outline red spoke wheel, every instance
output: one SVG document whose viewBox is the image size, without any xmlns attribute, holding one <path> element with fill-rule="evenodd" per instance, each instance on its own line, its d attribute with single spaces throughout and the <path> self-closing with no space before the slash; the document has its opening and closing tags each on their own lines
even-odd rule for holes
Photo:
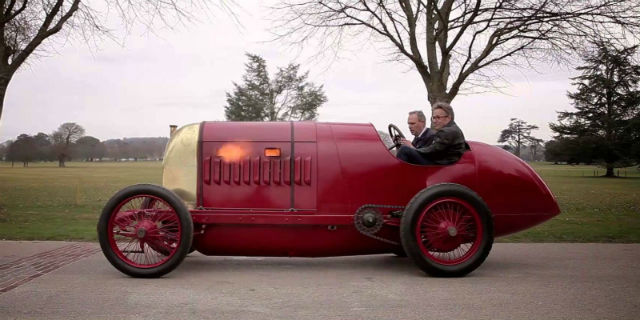
<svg viewBox="0 0 640 320">
<path fill-rule="evenodd" d="M 105 206 L 98 224 L 98 235 L 103 252 L 112 265 L 125 274 L 136 277 L 159 277 L 171 271 L 181 263 L 191 247 L 193 228 L 191 217 L 182 200 L 171 191 L 155 185 L 135 185 L 123 189 L 111 198 Z"/>
<path fill-rule="evenodd" d="M 488 255 L 493 243 L 492 223 L 491 214 L 488 208 L 478 195 L 464 186 L 453 184 L 440 184 L 423 190 L 414 197 L 405 210 L 401 224 L 401 235 L 403 247 L 407 253 L 422 270 L 433 276 L 463 276 L 479 267 Z"/>
<path fill-rule="evenodd" d="M 128 203 L 129 207 L 143 209 L 143 211 L 135 209 L 130 210 L 142 212 L 146 215 L 141 220 L 132 222 L 136 227 L 137 231 L 141 228 L 149 231 L 147 239 L 140 239 L 157 253 L 166 256 L 174 254 L 179 232 L 177 217 L 167 203 L 156 197 L 149 195 L 139 195 L 130 199 Z M 147 250 L 144 255 L 151 259 L 141 259 L 141 256 L 132 256 L 136 260 L 143 260 L 152 262 L 163 258 L 151 253 Z M 129 239 L 121 239 L 120 243 L 125 244 Z"/>
<path fill-rule="evenodd" d="M 146 209 L 158 209 L 162 207 L 162 202 L 159 201 L 159 199 L 152 197 L 146 197 L 142 202 L 141 208 Z M 159 252 L 166 252 L 166 250 L 163 250 L 162 247 L 158 246 L 153 243 L 149 245 L 151 245 L 154 249 L 155 250 Z M 195 248 L 192 242 L 192 246 L 190 248 L 188 253 L 191 253 L 195 251 Z M 166 255 L 169 253 L 165 254 Z"/>
</svg>

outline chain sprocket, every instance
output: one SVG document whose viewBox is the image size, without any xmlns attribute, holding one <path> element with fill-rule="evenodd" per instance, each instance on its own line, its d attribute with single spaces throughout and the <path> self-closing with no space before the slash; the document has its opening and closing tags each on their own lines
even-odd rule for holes
<svg viewBox="0 0 640 320">
<path fill-rule="evenodd" d="M 357 230 L 364 235 L 383 242 L 395 245 L 399 245 L 398 242 L 375 235 L 381 229 L 384 224 L 384 217 L 380 209 L 404 209 L 404 206 L 384 205 L 366 204 L 357 209 L 354 218 L 354 224 Z"/>
</svg>

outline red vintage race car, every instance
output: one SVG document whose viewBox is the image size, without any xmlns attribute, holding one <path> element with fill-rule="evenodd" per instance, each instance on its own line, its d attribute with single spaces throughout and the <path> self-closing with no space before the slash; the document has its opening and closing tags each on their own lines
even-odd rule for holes
<svg viewBox="0 0 640 320">
<path fill-rule="evenodd" d="M 500 148 L 477 142 L 468 142 L 468 149 L 459 161 L 451 165 L 417 166 L 398 160 L 371 124 L 304 122 L 205 122 L 185 126 L 173 133 L 166 148 L 163 166 L 163 186 L 142 184 L 128 187 L 115 194 L 105 206 L 98 223 L 98 234 L 102 251 L 111 264 L 123 273 L 136 277 L 159 277 L 175 269 L 191 251 L 196 250 L 205 255 L 317 257 L 390 253 L 409 256 L 421 270 L 432 276 L 463 276 L 481 265 L 491 250 L 494 238 L 529 228 L 559 214 L 560 210 L 549 188 L 528 164 Z M 395 126 L 389 125 L 392 138 L 402 134 Z"/>
</svg>

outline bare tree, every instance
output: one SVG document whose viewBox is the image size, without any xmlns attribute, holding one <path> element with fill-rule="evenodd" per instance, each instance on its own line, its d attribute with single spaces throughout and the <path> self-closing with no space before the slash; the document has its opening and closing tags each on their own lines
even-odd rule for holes
<svg viewBox="0 0 640 320">
<path fill-rule="evenodd" d="M 490 85 L 502 66 L 530 66 L 539 61 L 558 61 L 581 49 L 584 43 L 590 39 L 604 37 L 622 42 L 637 41 L 640 28 L 640 0 L 586 0 L 578 1 L 556 0 L 530 0 L 526 1 L 508 0 L 399 0 L 395 1 L 385 0 L 370 1 L 362 0 L 325 0 L 321 1 L 301 0 L 284 0 L 275 9 L 281 13 L 274 31 L 278 36 L 296 44 L 305 45 L 313 39 L 320 39 L 321 46 L 330 47 L 337 50 L 346 39 L 363 35 L 391 50 L 391 59 L 407 62 L 414 66 L 422 78 L 431 104 L 438 101 L 451 102 L 462 89 L 472 89 Z"/>
<path fill-rule="evenodd" d="M 84 135 L 85 131 L 83 127 L 75 123 L 64 123 L 51 135 L 53 142 L 53 147 L 57 155 L 59 163 L 59 167 L 65 167 L 65 163 L 66 159 L 70 157 L 72 144 Z"/>
<path fill-rule="evenodd" d="M 204 0 L 166 0 L 162 1 L 154 0 L 113 0 L 93 1 L 94 8 L 80 0 L 0 0 L 0 119 L 2 115 L 4 99 L 7 88 L 14 74 L 24 63 L 38 52 L 49 39 L 56 35 L 81 37 L 87 40 L 95 36 L 99 37 L 103 36 L 112 37 L 113 35 L 105 22 L 108 18 L 108 13 L 115 11 L 126 28 L 137 22 L 151 27 L 157 24 L 166 24 L 191 20 L 190 12 L 206 10 L 208 1 Z M 229 7 L 224 0 L 216 1 L 219 6 L 228 11 Z"/>
</svg>

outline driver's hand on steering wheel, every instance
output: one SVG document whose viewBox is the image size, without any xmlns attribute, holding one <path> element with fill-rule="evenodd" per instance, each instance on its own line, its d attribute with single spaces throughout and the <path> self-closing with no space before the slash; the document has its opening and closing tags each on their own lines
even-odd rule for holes
<svg viewBox="0 0 640 320">
<path fill-rule="evenodd" d="M 413 145 L 412 145 L 411 141 L 410 141 L 406 139 L 402 139 L 401 137 L 400 142 L 401 144 L 407 146 L 412 147 L 413 149 Z"/>
</svg>

